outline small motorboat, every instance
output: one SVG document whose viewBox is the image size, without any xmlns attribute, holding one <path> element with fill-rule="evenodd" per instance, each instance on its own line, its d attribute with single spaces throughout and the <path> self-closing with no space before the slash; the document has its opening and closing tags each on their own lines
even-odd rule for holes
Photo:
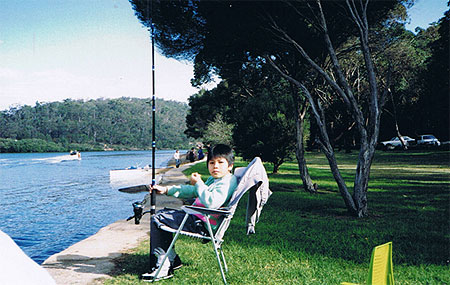
<svg viewBox="0 0 450 285">
<path fill-rule="evenodd" d="M 134 166 L 123 169 L 116 169 L 110 170 L 110 181 L 133 181 L 145 179 L 143 180 L 146 181 L 151 180 L 152 173 L 152 169 L 150 165 L 148 165 L 144 167 L 134 167 Z"/>
<path fill-rule="evenodd" d="M 69 156 L 70 154 L 71 159 L 68 160 L 81 160 L 81 154 L 80 152 L 75 150 L 76 151 L 70 151 Z"/>
<path fill-rule="evenodd" d="M 66 155 L 64 155 L 53 157 L 44 158 L 36 159 L 35 160 L 43 161 L 51 163 L 59 163 L 65 161 L 71 161 L 76 160 L 80 161 L 81 159 L 81 153 L 77 151 L 76 153 L 72 154 L 72 152 Z"/>
</svg>

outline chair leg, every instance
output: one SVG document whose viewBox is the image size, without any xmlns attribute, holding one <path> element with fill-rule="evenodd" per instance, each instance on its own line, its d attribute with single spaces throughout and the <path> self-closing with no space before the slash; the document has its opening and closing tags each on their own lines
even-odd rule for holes
<svg viewBox="0 0 450 285">
<path fill-rule="evenodd" d="M 212 242 L 213 246 L 216 256 L 220 270 L 224 284 L 227 285 L 227 283 L 223 267 L 222 268 L 222 263 L 219 255 L 218 250 L 211 226 L 209 220 L 209 215 L 207 215 L 206 220 L 207 228 L 211 238 L 212 238 Z"/>
<path fill-rule="evenodd" d="M 160 267 L 157 270 L 154 276 L 152 281 L 154 281 L 158 276 L 162 268 L 162 266 L 168 257 L 168 255 L 172 249 L 177 239 L 187 220 L 189 214 L 186 214 L 183 219 L 181 224 L 174 237 L 168 249 L 167 250 L 166 254 L 165 254 Z"/>
<path fill-rule="evenodd" d="M 219 248 L 223 262 L 225 270 L 225 272 L 228 272 L 228 268 L 225 257 L 223 251 L 221 247 L 219 247 Z"/>
</svg>

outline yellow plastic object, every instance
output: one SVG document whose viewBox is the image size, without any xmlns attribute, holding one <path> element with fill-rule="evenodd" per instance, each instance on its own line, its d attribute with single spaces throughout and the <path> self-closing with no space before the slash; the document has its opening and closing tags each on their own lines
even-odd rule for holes
<svg viewBox="0 0 450 285">
<path fill-rule="evenodd" d="M 369 268 L 369 272 L 367 280 L 367 285 L 393 285 L 394 283 L 393 269 L 392 256 L 392 241 L 382 245 L 377 246 L 373 249 Z M 341 285 L 350 285 L 356 283 L 342 282 Z"/>
</svg>

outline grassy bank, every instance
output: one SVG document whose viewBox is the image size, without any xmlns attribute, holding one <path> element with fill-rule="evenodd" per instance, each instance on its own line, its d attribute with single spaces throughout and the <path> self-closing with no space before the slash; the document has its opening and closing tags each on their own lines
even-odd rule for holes
<svg viewBox="0 0 450 285">
<path fill-rule="evenodd" d="M 394 277 L 397 284 L 449 284 L 449 246 L 450 240 L 449 225 L 449 173 L 449 152 L 378 152 L 373 165 L 368 196 L 370 216 L 358 220 L 348 215 L 326 161 L 320 153 L 308 153 L 307 159 L 313 181 L 319 184 L 319 194 L 313 195 L 302 192 L 296 162 L 282 164 L 279 174 L 270 175 L 271 190 L 275 191 L 262 213 L 255 235 L 245 236 L 245 201 L 241 202 L 236 215 L 225 237 L 224 250 L 230 270 L 226 277 L 230 284 L 338 284 L 343 281 L 365 283 L 371 250 L 374 246 L 393 240 Z M 205 245 L 193 239 L 182 237 L 177 243 L 177 250 L 186 266 L 175 272 L 175 278 L 160 282 L 162 284 L 221 284 L 221 279 L 210 243 Z M 140 275 L 148 270 L 148 241 L 134 251 L 117 261 L 116 277 L 105 284 L 138 284 Z M 352 182 L 357 154 L 339 154 L 342 172 L 348 183 Z M 187 174 L 196 171 L 208 176 L 204 163 L 189 169 Z M 246 165 L 241 161 L 237 161 L 237 166 Z"/>
</svg>

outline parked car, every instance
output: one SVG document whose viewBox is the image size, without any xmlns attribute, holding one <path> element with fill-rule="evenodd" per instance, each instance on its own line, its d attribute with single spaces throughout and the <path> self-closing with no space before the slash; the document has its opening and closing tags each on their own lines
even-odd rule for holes
<svg viewBox="0 0 450 285">
<path fill-rule="evenodd" d="M 393 149 L 397 148 L 402 147 L 402 144 L 399 138 L 400 137 L 394 137 L 390 140 L 381 142 L 379 143 L 386 149 Z M 408 136 L 402 136 L 406 146 L 408 146 L 415 143 L 415 140 Z"/>
<path fill-rule="evenodd" d="M 433 135 L 420 135 L 418 139 L 417 140 L 417 144 L 420 145 L 429 145 L 440 146 L 441 144 L 439 140 Z"/>
</svg>

